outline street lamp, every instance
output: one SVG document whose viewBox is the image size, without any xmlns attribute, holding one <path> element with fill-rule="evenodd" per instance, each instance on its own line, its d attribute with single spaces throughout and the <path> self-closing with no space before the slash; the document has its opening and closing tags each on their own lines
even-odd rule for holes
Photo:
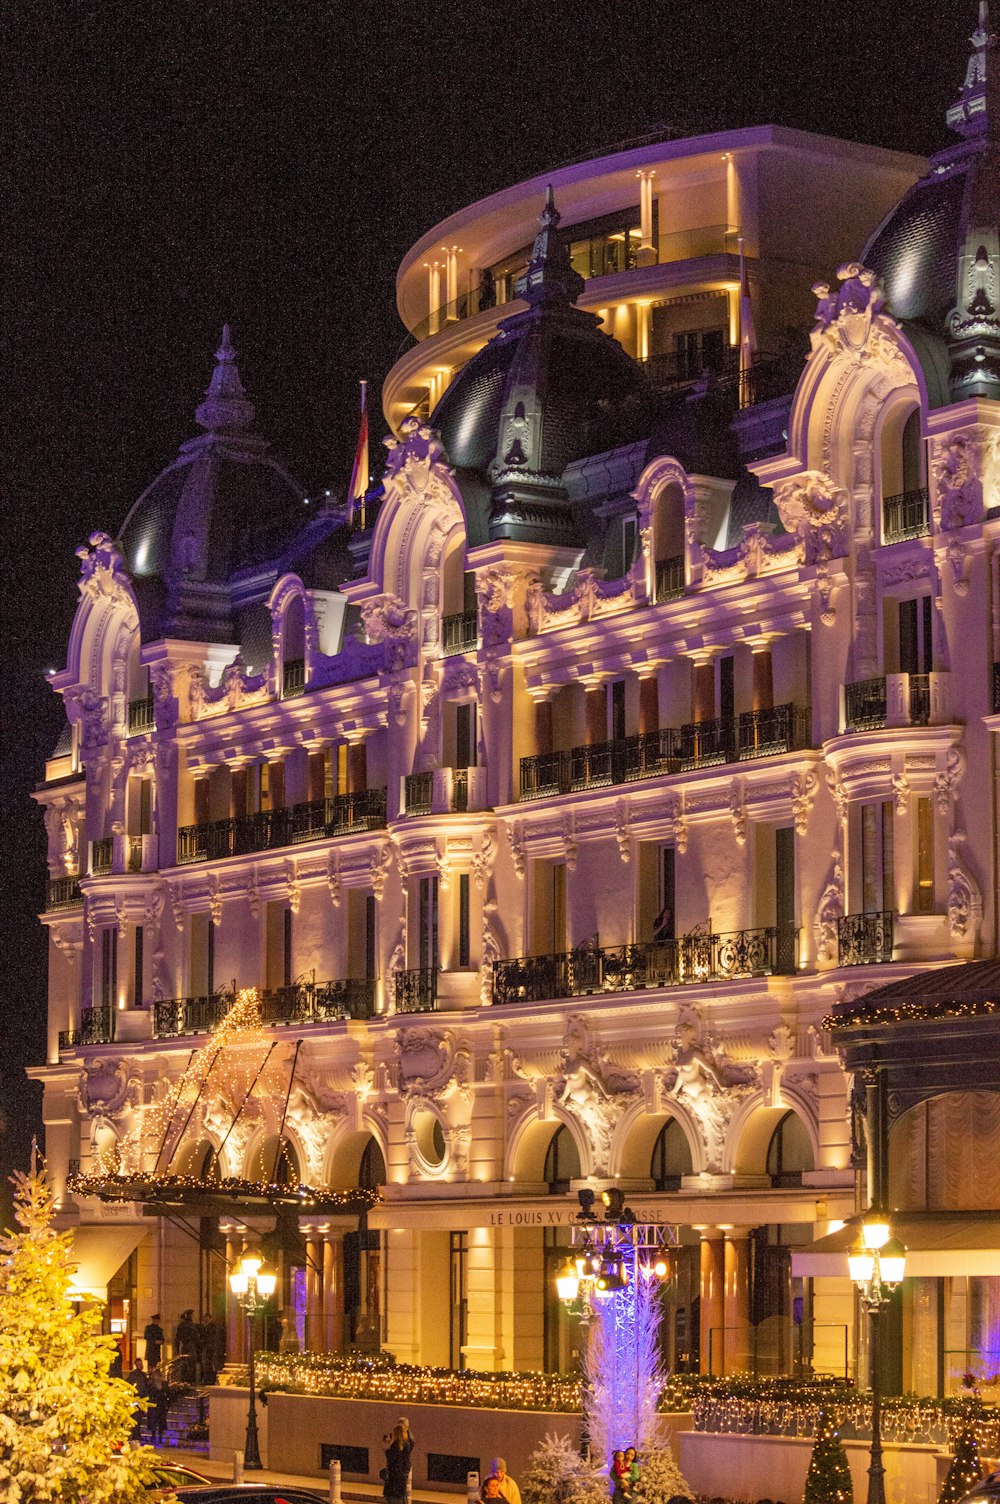
<svg viewBox="0 0 1000 1504">
<path fill-rule="evenodd" d="M 872 1214 L 862 1224 L 861 1237 L 848 1254 L 850 1277 L 857 1287 L 870 1318 L 871 1334 L 872 1435 L 867 1504 L 886 1504 L 881 1437 L 881 1317 L 895 1290 L 904 1278 L 906 1250 L 901 1242 L 891 1236 L 891 1229 L 885 1216 Z"/>
<path fill-rule="evenodd" d="M 256 1407 L 255 1364 L 255 1318 L 266 1302 L 273 1295 L 277 1281 L 277 1273 L 266 1266 L 260 1254 L 251 1250 L 244 1250 L 236 1269 L 229 1276 L 230 1288 L 247 1316 L 249 1356 L 249 1404 L 244 1451 L 244 1469 L 249 1470 L 262 1470 L 259 1448 Z"/>
</svg>

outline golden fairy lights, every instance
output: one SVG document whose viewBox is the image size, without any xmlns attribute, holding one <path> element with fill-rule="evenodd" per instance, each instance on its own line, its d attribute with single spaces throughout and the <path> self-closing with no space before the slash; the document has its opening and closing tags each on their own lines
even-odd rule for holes
<svg viewBox="0 0 1000 1504">
<path fill-rule="evenodd" d="M 105 1201 L 134 1202 L 168 1202 L 210 1196 L 217 1199 L 231 1198 L 235 1200 L 260 1199 L 293 1205 L 303 1211 L 318 1209 L 329 1211 L 340 1209 L 357 1211 L 373 1207 L 381 1199 L 377 1191 L 361 1187 L 339 1190 L 301 1185 L 290 1187 L 264 1180 L 252 1181 L 238 1176 L 218 1180 L 197 1175 L 165 1174 L 157 1175 L 141 1172 L 134 1174 L 71 1175 L 67 1180 L 68 1189 L 75 1194 L 96 1196 Z"/>
<path fill-rule="evenodd" d="M 823 1020 L 823 1029 L 827 1031 L 865 1025 L 897 1023 L 911 1021 L 930 1021 L 943 1018 L 963 1018 L 991 1015 L 1000 1011 L 1000 1001 L 987 999 L 978 1001 L 945 998 L 937 1001 L 915 1000 L 877 1006 L 866 1005 L 863 996 L 850 1011 L 827 1015 Z"/>
</svg>

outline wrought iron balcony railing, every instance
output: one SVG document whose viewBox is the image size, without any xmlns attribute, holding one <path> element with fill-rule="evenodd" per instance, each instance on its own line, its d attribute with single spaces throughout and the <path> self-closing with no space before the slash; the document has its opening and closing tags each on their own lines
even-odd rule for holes
<svg viewBox="0 0 1000 1504">
<path fill-rule="evenodd" d="M 539 1001 L 604 992 L 626 992 L 691 983 L 794 973 L 797 961 L 798 929 L 771 927 L 716 934 L 697 930 L 677 939 L 604 947 L 594 943 L 565 952 L 496 961 L 493 967 L 493 999 L 496 1004 Z"/>
<path fill-rule="evenodd" d="M 931 531 L 930 520 L 929 493 L 926 486 L 909 490 L 899 494 L 883 498 L 882 507 L 882 530 L 883 542 L 887 544 L 928 535 Z"/>
<path fill-rule="evenodd" d="M 288 808 L 182 827 L 178 831 L 177 862 L 181 864 L 246 854 L 310 840 L 342 835 L 354 831 L 379 829 L 386 823 L 386 789 L 373 789 L 300 803 Z"/>
<path fill-rule="evenodd" d="M 431 813 L 433 806 L 433 769 L 406 775 L 404 782 L 404 805 L 405 813 L 422 815 Z"/>
<path fill-rule="evenodd" d="M 408 1013 L 436 1011 L 437 1005 L 438 967 L 430 967 L 395 971 L 394 976 L 394 998 L 396 1011 Z"/>
<path fill-rule="evenodd" d="M 846 915 L 838 920 L 838 964 L 842 966 L 872 964 L 891 961 L 893 957 L 893 914 L 890 910 Z"/>
<path fill-rule="evenodd" d="M 46 887 L 46 912 L 75 906 L 83 902 L 83 896 L 79 883 L 79 875 L 48 879 Z"/>
<path fill-rule="evenodd" d="M 143 868 L 143 837 L 139 835 L 128 835 L 124 838 L 124 858 L 125 870 L 129 873 L 140 873 Z"/>
<path fill-rule="evenodd" d="M 443 617 L 442 622 L 442 656 L 452 656 L 475 650 L 478 645 L 478 614 L 476 609 Z"/>
<path fill-rule="evenodd" d="M 304 658 L 285 660 L 283 665 L 282 680 L 282 698 L 288 698 L 303 694 L 305 690 L 305 662 Z"/>
<path fill-rule="evenodd" d="M 992 667 L 992 710 L 994 714 L 1000 713 L 1000 662 L 995 662 Z"/>
<path fill-rule="evenodd" d="M 60 1031 L 58 1041 L 60 1051 L 75 1047 L 96 1044 L 106 1044 L 114 1041 L 114 1010 L 110 1007 L 93 1007 L 82 1010 L 78 1029 Z"/>
<path fill-rule="evenodd" d="M 114 837 L 107 837 L 92 842 L 91 853 L 91 874 L 95 876 L 103 876 L 112 872 Z"/>
<path fill-rule="evenodd" d="M 887 687 L 887 676 L 882 675 L 844 685 L 844 723 L 846 731 L 855 731 L 885 728 L 889 723 L 889 699 Z M 926 725 L 930 722 L 931 707 L 930 674 L 892 675 L 894 685 L 898 685 L 902 708 L 897 710 L 894 724 Z"/>
<path fill-rule="evenodd" d="M 349 1018 L 369 1019 L 375 1015 L 375 979 L 355 978 L 323 982 L 296 983 L 286 987 L 265 990 L 261 995 L 262 1022 L 267 1026 L 330 1022 Z M 156 1037 L 175 1037 L 210 1033 L 217 1028 L 235 1000 L 235 992 L 227 991 L 203 997 L 182 998 L 159 1001 L 154 1005 L 153 1032 Z"/>
<path fill-rule="evenodd" d="M 677 556 L 655 562 L 655 602 L 662 603 L 682 597 L 685 589 L 685 565 L 683 556 Z"/>
<path fill-rule="evenodd" d="M 577 790 L 610 785 L 739 760 L 746 761 L 803 749 L 810 744 L 811 710 L 790 704 L 744 713 L 735 719 L 726 717 L 648 732 L 619 740 L 521 758 L 521 801 Z"/>
<path fill-rule="evenodd" d="M 128 705 L 128 735 L 143 733 L 154 729 L 155 721 L 154 698 L 150 695 L 141 699 L 130 701 Z"/>
</svg>

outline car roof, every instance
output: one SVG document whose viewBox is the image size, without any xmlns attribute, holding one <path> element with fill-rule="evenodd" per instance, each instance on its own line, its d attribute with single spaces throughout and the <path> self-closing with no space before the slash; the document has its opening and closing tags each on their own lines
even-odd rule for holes
<svg viewBox="0 0 1000 1504">
<path fill-rule="evenodd" d="M 326 1504 L 326 1494 L 297 1486 L 286 1486 L 279 1484 L 218 1482 L 176 1487 L 172 1492 L 182 1504 L 226 1504 L 230 1501 L 237 1501 L 241 1504 L 250 1504 L 254 1499 L 263 1504 L 276 1504 L 283 1500 L 290 1504 Z"/>
</svg>

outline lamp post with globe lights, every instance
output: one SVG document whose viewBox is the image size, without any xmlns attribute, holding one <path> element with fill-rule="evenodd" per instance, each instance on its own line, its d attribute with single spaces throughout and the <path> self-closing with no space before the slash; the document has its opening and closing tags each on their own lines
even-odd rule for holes
<svg viewBox="0 0 1000 1504">
<path fill-rule="evenodd" d="M 906 1251 L 902 1243 L 891 1235 L 891 1228 L 884 1215 L 869 1213 L 862 1224 L 860 1239 L 851 1250 L 848 1257 L 850 1276 L 861 1296 L 862 1304 L 870 1316 L 871 1349 L 872 1433 L 867 1504 L 886 1504 L 881 1436 L 881 1316 L 904 1277 Z"/>
<path fill-rule="evenodd" d="M 255 1319 L 275 1290 L 277 1279 L 276 1272 L 266 1266 L 261 1255 L 254 1250 L 244 1250 L 237 1266 L 229 1276 L 230 1288 L 247 1316 L 249 1359 L 249 1404 L 244 1451 L 244 1469 L 249 1470 L 261 1470 L 256 1408 L 255 1365 Z"/>
</svg>

